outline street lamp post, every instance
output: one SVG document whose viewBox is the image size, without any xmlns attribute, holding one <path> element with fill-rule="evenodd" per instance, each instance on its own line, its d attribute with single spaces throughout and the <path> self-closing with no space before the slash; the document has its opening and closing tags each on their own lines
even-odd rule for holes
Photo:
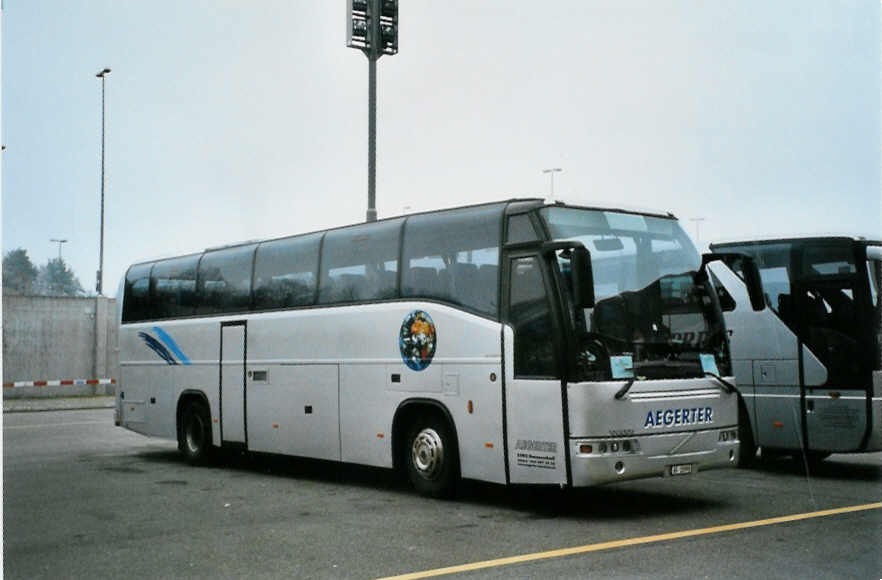
<svg viewBox="0 0 882 580">
<path fill-rule="evenodd" d="M 700 243 L 700 232 L 699 230 L 700 222 L 704 221 L 707 219 L 704 217 L 698 217 L 694 218 L 689 218 L 691 222 L 692 221 L 695 222 L 696 232 L 696 243 Z"/>
<path fill-rule="evenodd" d="M 55 238 L 49 240 L 51 241 L 49 242 L 58 243 L 58 260 L 61 261 L 62 259 L 62 245 L 63 243 L 67 243 L 69 241 L 66 239 L 53 239 Z"/>
<path fill-rule="evenodd" d="M 104 202 L 105 180 L 105 77 L 111 72 L 111 68 L 104 68 L 95 75 L 101 79 L 102 96 L 101 107 L 101 162 L 100 185 L 100 231 L 99 254 L 99 268 L 96 274 L 96 291 L 99 296 L 103 294 L 103 252 L 104 246 Z"/>
<path fill-rule="evenodd" d="M 543 169 L 542 172 L 550 175 L 550 196 L 552 201 L 554 201 L 554 174 L 557 173 L 562 172 L 562 168 L 549 168 L 547 169 Z"/>
</svg>

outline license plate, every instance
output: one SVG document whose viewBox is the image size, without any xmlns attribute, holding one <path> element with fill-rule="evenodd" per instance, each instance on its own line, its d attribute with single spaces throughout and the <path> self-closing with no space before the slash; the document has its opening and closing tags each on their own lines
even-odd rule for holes
<svg viewBox="0 0 882 580">
<path fill-rule="evenodd" d="M 686 475 L 692 473 L 692 464 L 684 464 L 680 465 L 671 465 L 670 472 L 672 476 L 681 475 Z"/>
</svg>

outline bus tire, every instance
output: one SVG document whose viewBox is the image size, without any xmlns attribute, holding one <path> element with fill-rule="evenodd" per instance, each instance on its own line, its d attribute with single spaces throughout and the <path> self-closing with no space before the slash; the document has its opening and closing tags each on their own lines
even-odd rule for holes
<svg viewBox="0 0 882 580">
<path fill-rule="evenodd" d="M 739 440 L 738 467 L 749 467 L 756 461 L 757 447 L 753 437 L 752 428 L 747 410 L 743 399 L 739 396 L 738 402 L 739 406 L 738 421 L 738 436 Z"/>
<path fill-rule="evenodd" d="M 769 447 L 763 446 L 761 449 L 761 459 L 764 461 L 775 461 L 791 453 L 783 449 Z"/>
<path fill-rule="evenodd" d="M 188 462 L 194 465 L 203 465 L 209 462 L 213 455 L 212 434 L 209 410 L 202 400 L 192 400 L 183 410 L 179 435 L 179 448 Z"/>
<path fill-rule="evenodd" d="M 453 433 L 447 421 L 433 415 L 417 417 L 409 426 L 404 449 L 404 459 L 409 479 L 416 490 L 421 494 L 437 498 L 447 498 L 453 495 L 459 475 L 458 451 Z"/>
<path fill-rule="evenodd" d="M 831 452 L 828 452 L 811 450 L 803 453 L 804 460 L 810 467 L 815 468 L 819 466 L 823 461 L 831 455 Z"/>
</svg>

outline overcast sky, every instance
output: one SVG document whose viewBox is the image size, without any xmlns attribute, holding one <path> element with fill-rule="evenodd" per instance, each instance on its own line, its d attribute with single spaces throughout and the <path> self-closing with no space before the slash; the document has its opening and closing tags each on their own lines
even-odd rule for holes
<svg viewBox="0 0 882 580">
<path fill-rule="evenodd" d="M 880 176 L 880 1 L 658 1 L 402 0 L 400 11 L 400 53 L 378 62 L 377 204 L 379 216 L 521 196 L 547 196 L 550 183 L 542 168 L 560 167 L 555 192 L 572 201 L 610 200 L 673 211 L 694 238 L 699 216 L 702 243 L 718 238 L 830 230 L 881 236 Z M 185 253 L 237 241 L 273 237 L 363 221 L 367 202 L 367 59 L 345 45 L 345 0 L 224 1 L 4 0 L 2 28 L 2 251 L 23 247 L 39 266 L 58 253 L 50 238 L 67 238 L 63 253 L 85 287 L 92 290 L 98 265 L 101 85 L 94 73 L 108 66 L 107 103 L 105 293 L 113 294 L 128 264 L 147 258 Z"/>
</svg>

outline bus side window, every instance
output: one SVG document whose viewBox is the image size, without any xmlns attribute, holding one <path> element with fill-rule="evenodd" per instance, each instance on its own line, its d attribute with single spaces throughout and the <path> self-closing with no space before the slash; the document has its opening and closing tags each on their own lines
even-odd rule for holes
<svg viewBox="0 0 882 580">
<path fill-rule="evenodd" d="M 508 218 L 507 243 L 511 244 L 535 241 L 539 239 L 527 214 L 513 215 Z"/>
<path fill-rule="evenodd" d="M 242 311 L 249 310 L 251 299 L 251 277 L 254 252 L 257 245 L 235 247 L 206 253 L 199 264 L 197 279 L 197 284 L 199 299 L 196 309 L 196 314 L 207 314 Z"/>
<path fill-rule="evenodd" d="M 498 287 L 499 242 L 501 233 L 501 206 L 478 210 L 455 210 L 433 214 L 409 216 L 405 226 L 402 283 L 402 298 L 432 298 L 494 317 L 498 316 Z"/>
<path fill-rule="evenodd" d="M 791 255 L 793 247 L 792 243 L 782 242 L 758 247 L 751 245 L 728 247 L 727 251 L 749 254 L 754 259 L 759 270 L 766 302 L 792 330 L 796 328 L 793 313 L 790 308 L 791 280 Z M 735 271 L 743 280 L 744 276 L 737 262 L 734 266 Z"/>
<path fill-rule="evenodd" d="M 319 249 L 322 233 L 288 238 L 261 243 L 256 252 L 254 261 L 253 310 L 264 310 L 312 305 L 315 299 Z"/>
<path fill-rule="evenodd" d="M 529 377 L 554 378 L 558 376 L 557 367 L 554 354 L 552 317 L 538 259 L 534 257 L 513 259 L 510 275 L 510 297 L 509 320 L 514 330 L 514 376 Z"/>
<path fill-rule="evenodd" d="M 149 299 L 150 274 L 153 263 L 131 266 L 126 274 L 122 318 L 122 322 L 134 322 L 148 319 L 150 307 Z"/>
<path fill-rule="evenodd" d="M 331 231 L 326 234 L 322 248 L 318 300 L 319 304 L 329 304 L 390 299 L 397 297 L 396 275 L 402 218 L 375 224 L 359 225 Z"/>
<path fill-rule="evenodd" d="M 194 315 L 196 301 L 196 269 L 199 259 L 199 255 L 194 255 L 161 261 L 156 263 L 152 270 L 151 277 L 151 295 L 149 319 L 159 319 Z"/>
</svg>

